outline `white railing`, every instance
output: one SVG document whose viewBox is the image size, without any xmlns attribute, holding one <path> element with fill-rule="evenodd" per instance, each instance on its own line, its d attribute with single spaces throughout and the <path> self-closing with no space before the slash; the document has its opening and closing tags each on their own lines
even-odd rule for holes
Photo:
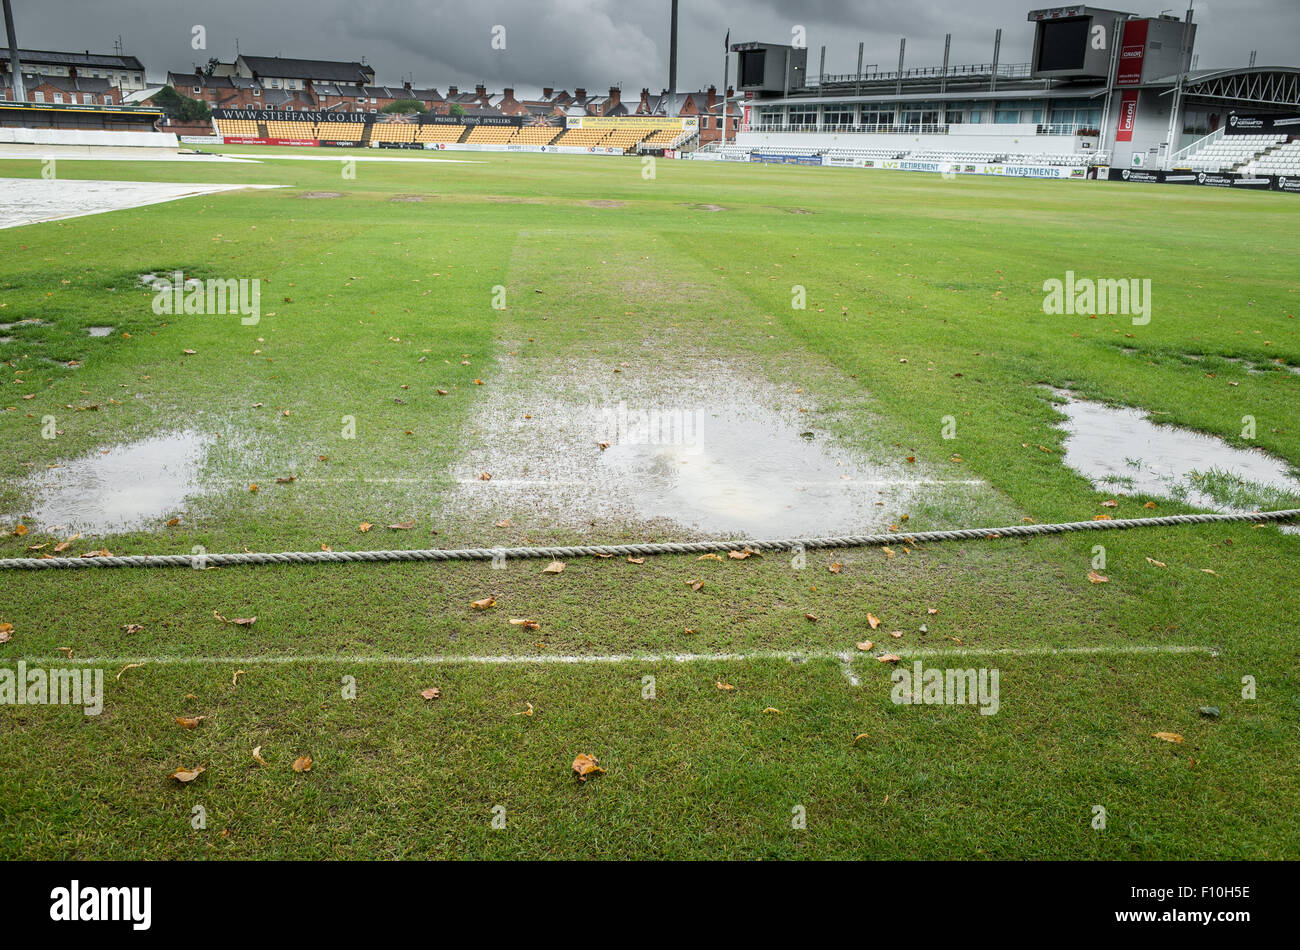
<svg viewBox="0 0 1300 950">
<path fill-rule="evenodd" d="M 1223 137 L 1226 127 L 1221 127 L 1176 152 L 1167 160 L 1166 170 L 1174 168 L 1176 162 L 1183 160 L 1195 152 L 1197 152 Z"/>
</svg>

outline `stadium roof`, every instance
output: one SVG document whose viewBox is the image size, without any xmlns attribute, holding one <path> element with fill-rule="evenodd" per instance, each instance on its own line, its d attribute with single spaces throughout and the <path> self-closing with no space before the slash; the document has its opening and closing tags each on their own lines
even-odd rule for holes
<svg viewBox="0 0 1300 950">
<path fill-rule="evenodd" d="M 359 62 L 329 61 L 241 55 L 239 59 L 251 70 L 260 76 L 283 78 L 306 79 L 354 84 L 365 84 L 371 81 L 373 70 Z"/>
<path fill-rule="evenodd" d="M 145 68 L 137 57 L 108 54 L 76 53 L 53 51 L 18 49 L 18 60 L 23 64 L 41 64 L 75 66 L 89 66 L 137 71 Z M 0 51 L 0 59 L 7 63 L 9 50 L 4 46 Z"/>
</svg>

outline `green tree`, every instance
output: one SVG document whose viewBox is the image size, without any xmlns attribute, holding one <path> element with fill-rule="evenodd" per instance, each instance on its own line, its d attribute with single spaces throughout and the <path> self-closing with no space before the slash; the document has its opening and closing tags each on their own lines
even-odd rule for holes
<svg viewBox="0 0 1300 950">
<path fill-rule="evenodd" d="M 172 86 L 165 86 L 152 97 L 152 101 L 170 118 L 176 121 L 191 122 L 211 119 L 211 113 L 207 104 L 178 93 Z"/>
<path fill-rule="evenodd" d="M 416 113 L 422 113 L 426 111 L 419 101 L 411 99 L 399 99 L 383 107 L 380 112 L 387 113 L 397 113 L 401 114 Z"/>
<path fill-rule="evenodd" d="M 449 106 L 449 114 L 458 117 L 465 117 L 466 112 L 463 106 L 459 103 L 452 102 Z"/>
</svg>

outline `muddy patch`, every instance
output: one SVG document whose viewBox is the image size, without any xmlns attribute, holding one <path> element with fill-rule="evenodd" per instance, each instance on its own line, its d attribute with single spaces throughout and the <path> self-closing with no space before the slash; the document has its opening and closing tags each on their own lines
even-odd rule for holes
<svg viewBox="0 0 1300 950">
<path fill-rule="evenodd" d="M 195 432 L 181 431 L 123 444 L 67 461 L 30 477 L 24 489 L 36 498 L 28 514 L 32 522 L 45 528 L 55 525 L 89 534 L 100 535 L 135 529 L 161 528 L 166 519 L 180 512 L 187 499 L 203 490 L 199 479 L 201 465 L 213 441 Z"/>
<path fill-rule="evenodd" d="M 113 332 L 114 328 L 110 326 L 92 326 L 85 329 L 90 337 L 97 338 L 110 336 Z"/>
<path fill-rule="evenodd" d="M 627 202 L 613 200 L 599 199 L 583 201 L 583 205 L 600 208 L 619 208 L 626 207 Z"/>
<path fill-rule="evenodd" d="M 298 198 L 309 199 L 330 199 L 343 197 L 343 193 L 327 191 L 311 191 L 298 194 Z"/>
<path fill-rule="evenodd" d="M 500 385 L 479 405 L 469 427 L 474 445 L 451 471 L 456 484 L 447 506 L 472 512 L 479 518 L 602 534 L 629 528 L 678 533 L 770 538 L 883 530 L 923 494 L 941 490 L 915 463 L 874 461 L 839 444 L 813 418 L 817 408 L 808 396 L 752 376 L 723 361 L 679 361 L 669 370 L 626 363 L 612 383 L 608 365 L 576 360 L 539 374 L 533 365 L 506 358 Z"/>
<path fill-rule="evenodd" d="M 396 203 L 417 203 L 424 202 L 428 196 L 420 195 L 398 195 L 392 197 L 389 201 Z"/>
<path fill-rule="evenodd" d="M 715 204 L 699 203 L 701 204 L 685 204 L 684 207 L 693 210 L 709 212 L 719 212 L 726 211 L 726 208 Z"/>
<path fill-rule="evenodd" d="M 811 210 L 803 208 L 793 207 L 782 207 L 772 206 L 776 210 L 780 210 L 790 214 L 805 215 L 810 215 L 816 213 Z"/>
<path fill-rule="evenodd" d="M 1293 508 L 1300 499 L 1300 484 L 1287 463 L 1261 451 L 1235 448 L 1218 438 L 1179 427 L 1154 423 L 1140 410 L 1080 400 L 1068 392 L 1054 391 L 1068 401 L 1056 407 L 1066 418 L 1061 426 L 1067 434 L 1064 444 L 1064 463 L 1091 480 L 1099 491 L 1160 496 L 1210 510 L 1248 511 L 1280 505 Z"/>
<path fill-rule="evenodd" d="M 8 331 L 16 328 L 27 327 L 49 327 L 54 325 L 53 323 L 41 320 L 37 318 L 29 318 L 13 322 L 0 324 L 0 330 Z"/>
</svg>

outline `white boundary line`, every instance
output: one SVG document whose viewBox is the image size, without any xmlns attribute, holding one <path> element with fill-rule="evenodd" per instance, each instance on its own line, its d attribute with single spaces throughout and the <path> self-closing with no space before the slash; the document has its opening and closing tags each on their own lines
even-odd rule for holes
<svg viewBox="0 0 1300 950">
<path fill-rule="evenodd" d="M 115 665 L 131 663 L 184 666 L 189 665 L 287 665 L 307 663 L 335 663 L 361 665 L 612 665 L 630 663 L 743 662 L 774 660 L 799 661 L 834 660 L 849 666 L 855 659 L 876 659 L 876 654 L 857 651 L 791 650 L 742 653 L 645 653 L 574 655 L 331 655 L 189 657 L 176 655 L 69 658 L 62 655 L 42 657 L 17 656 L 0 660 L 0 666 L 23 660 L 29 665 Z M 1196 645 L 1136 645 L 1124 646 L 998 648 L 901 648 L 893 652 L 905 659 L 932 657 L 995 656 L 1089 656 L 1202 654 L 1214 657 L 1219 655 L 1219 648 Z"/>
</svg>

